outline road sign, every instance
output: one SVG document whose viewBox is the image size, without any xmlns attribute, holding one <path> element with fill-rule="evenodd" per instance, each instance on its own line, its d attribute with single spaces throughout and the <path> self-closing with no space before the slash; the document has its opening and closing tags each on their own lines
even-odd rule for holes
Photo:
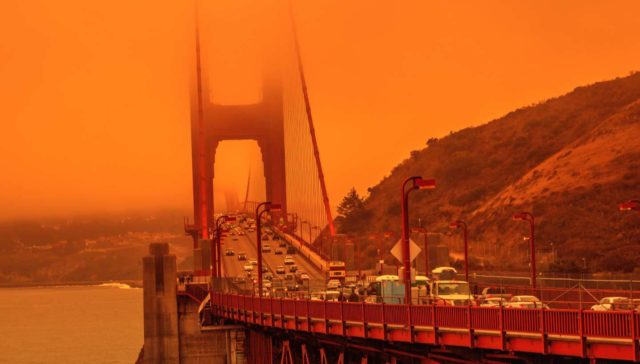
<svg viewBox="0 0 640 364">
<path fill-rule="evenodd" d="M 391 250 L 391 254 L 395 257 L 401 262 L 403 261 L 402 258 L 402 239 L 400 239 L 394 246 Z M 421 249 L 414 241 L 410 239 L 409 241 L 410 249 L 410 261 L 412 261 L 418 256 L 421 251 Z"/>
</svg>

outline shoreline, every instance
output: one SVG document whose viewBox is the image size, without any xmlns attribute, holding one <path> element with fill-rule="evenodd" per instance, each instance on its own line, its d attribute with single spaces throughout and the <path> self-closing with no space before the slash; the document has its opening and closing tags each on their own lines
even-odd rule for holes
<svg viewBox="0 0 640 364">
<path fill-rule="evenodd" d="M 68 286 L 97 286 L 105 284 L 125 284 L 133 288 L 142 288 L 142 280 L 110 280 L 108 281 L 72 281 L 50 282 L 31 282 L 9 283 L 0 283 L 0 289 L 7 288 L 26 288 Z"/>
</svg>

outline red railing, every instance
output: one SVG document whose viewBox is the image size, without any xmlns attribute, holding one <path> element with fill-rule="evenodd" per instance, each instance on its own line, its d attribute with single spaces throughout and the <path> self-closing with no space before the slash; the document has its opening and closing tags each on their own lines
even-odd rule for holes
<svg viewBox="0 0 640 364">
<path fill-rule="evenodd" d="M 290 329 L 342 335 L 352 335 L 383 340 L 388 340 L 388 335 L 397 332 L 391 339 L 438 344 L 438 335 L 446 335 L 445 329 L 454 329 L 460 338 L 460 330 L 468 330 L 464 340 L 448 339 L 447 344 L 478 347 L 485 343 L 488 349 L 516 350 L 552 354 L 549 350 L 558 350 L 557 355 L 586 356 L 613 359 L 639 360 L 640 350 L 638 343 L 640 328 L 640 314 L 633 311 L 613 311 L 607 312 L 561 309 L 534 309 L 495 307 L 391 304 L 304 300 L 281 298 L 262 298 L 229 294 L 214 294 L 212 301 L 212 312 L 217 315 L 238 321 Z M 493 340 L 483 341 L 477 339 L 486 332 L 500 338 L 502 344 L 497 346 Z M 430 328 L 434 334 L 425 336 L 413 335 L 414 329 Z M 367 332 L 377 328 L 384 333 L 376 337 Z M 551 340 L 562 340 L 562 344 L 555 346 L 546 343 Z M 508 335 L 515 335 L 519 337 L 518 341 L 509 342 Z M 530 340 L 531 346 L 521 347 L 523 340 Z M 355 334 L 351 328 L 358 327 Z M 321 325 L 311 325 L 312 321 Z"/>
</svg>

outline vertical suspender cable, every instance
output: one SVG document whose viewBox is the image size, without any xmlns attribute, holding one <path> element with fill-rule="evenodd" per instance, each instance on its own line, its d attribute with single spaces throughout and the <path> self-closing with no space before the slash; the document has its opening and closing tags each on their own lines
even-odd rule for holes
<svg viewBox="0 0 640 364">
<path fill-rule="evenodd" d="M 294 41 L 294 45 L 303 94 L 308 123 L 310 131 L 317 171 L 325 207 L 325 211 L 330 229 L 331 236 L 335 236 L 335 229 L 334 225 L 326 187 L 317 144 L 308 94 L 300 50 L 298 42 L 296 27 L 293 14 L 293 9 L 290 2 L 290 17 Z"/>
</svg>

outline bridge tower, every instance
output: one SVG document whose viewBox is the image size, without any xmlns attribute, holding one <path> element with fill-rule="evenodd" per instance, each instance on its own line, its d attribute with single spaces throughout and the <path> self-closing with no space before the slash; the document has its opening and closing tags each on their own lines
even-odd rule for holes
<svg viewBox="0 0 640 364">
<path fill-rule="evenodd" d="M 216 150 L 220 142 L 227 140 L 255 140 L 261 151 L 266 188 L 266 199 L 282 205 L 282 211 L 275 217 L 286 216 L 287 212 L 283 104 L 283 93 L 279 67 L 273 62 L 263 67 L 262 80 L 262 98 L 258 103 L 242 105 L 223 105 L 212 102 L 209 78 L 210 73 L 203 61 L 200 49 L 200 39 L 198 25 L 196 25 L 196 72 L 192 73 L 190 98 L 191 102 L 191 118 L 193 189 L 193 200 L 195 224 L 200 230 L 199 238 L 207 239 L 208 229 L 212 226 L 214 206 L 213 189 L 214 167 Z M 194 247 L 197 243 L 198 237 L 194 235 Z"/>
</svg>

